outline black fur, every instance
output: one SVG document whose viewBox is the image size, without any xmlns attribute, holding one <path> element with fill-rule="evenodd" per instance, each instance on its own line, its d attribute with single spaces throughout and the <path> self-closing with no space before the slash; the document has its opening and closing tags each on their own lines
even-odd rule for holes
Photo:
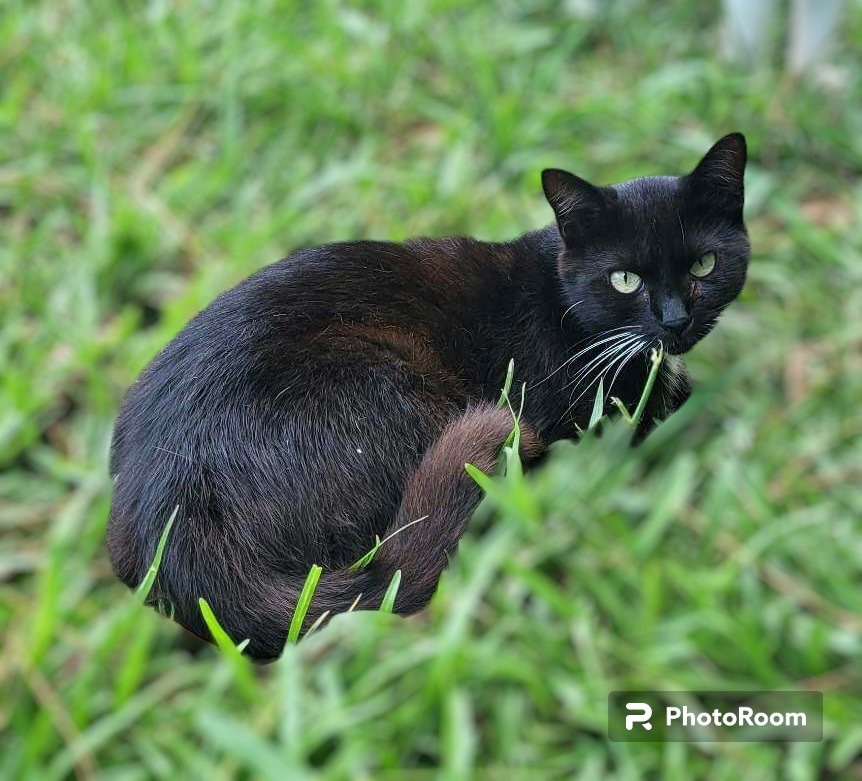
<svg viewBox="0 0 862 781">
<path fill-rule="evenodd" d="M 523 451 L 528 462 L 555 440 L 575 437 L 588 420 L 599 374 L 606 369 L 604 389 L 633 407 L 645 382 L 648 349 L 661 341 L 671 353 L 683 353 L 705 334 L 743 285 L 749 252 L 742 214 L 745 142 L 739 133 L 721 139 L 689 176 L 645 178 L 601 189 L 562 171 L 544 171 L 542 183 L 558 224 L 497 245 L 466 238 L 344 243 L 300 251 L 250 277 L 207 307 L 158 355 L 129 390 L 116 424 L 110 464 L 115 483 L 107 541 L 117 576 L 134 588 L 144 577 L 162 529 L 176 505 L 180 508 L 151 598 L 172 607 L 176 620 L 200 636 L 209 636 L 198 610 L 197 597 L 205 597 L 235 641 L 250 638 L 249 654 L 270 659 L 280 653 L 301 585 L 312 563 L 325 569 L 305 627 L 325 611 L 345 611 L 361 593 L 358 608 L 377 608 L 395 570 L 403 570 L 395 610 L 407 614 L 425 606 L 481 495 L 462 467 L 468 461 L 490 471 L 511 424 L 510 414 L 495 407 L 510 357 L 515 360 L 515 387 L 527 383 Z M 652 395 L 643 432 L 682 404 L 691 389 L 681 364 L 674 373 L 663 371 Z M 626 296 L 610 287 L 609 272 L 631 270 L 643 277 L 644 290 Z M 382 547 L 370 566 L 355 573 L 346 569 L 380 538 L 424 515 Z M 714 273 L 702 280 L 688 274 L 693 261 L 710 250 L 719 255 Z M 677 335 L 661 324 L 681 308 L 692 323 Z M 620 345 L 625 325 L 629 351 L 600 357 L 607 346 Z"/>
</svg>

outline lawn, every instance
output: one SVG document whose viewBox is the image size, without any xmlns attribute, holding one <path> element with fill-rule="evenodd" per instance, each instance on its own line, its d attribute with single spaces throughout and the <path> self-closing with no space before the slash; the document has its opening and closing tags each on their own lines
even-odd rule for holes
<svg viewBox="0 0 862 781">
<path fill-rule="evenodd" d="M 4 0 L 0 22 L 0 779 L 401 779 L 862 779 L 862 369 L 862 3 L 852 0 L 827 64 L 796 80 L 769 60 L 753 69 L 728 65 L 719 58 L 719 4 L 620 2 L 383 3 L 242 1 L 142 3 Z M 110 496 L 107 456 L 112 421 L 126 387 L 190 316 L 243 277 L 300 246 L 350 238 L 466 234 L 500 240 L 551 222 L 538 179 L 542 167 L 563 167 L 598 183 L 689 169 L 717 137 L 735 129 L 748 137 L 747 212 L 753 251 L 747 287 L 714 332 L 686 358 L 697 388 L 692 400 L 636 450 L 627 449 L 622 421 L 576 446 L 564 444 L 527 480 L 505 479 L 479 510 L 428 611 L 407 620 L 373 612 L 345 615 L 263 668 L 192 643 L 176 625 L 140 606 L 111 573 L 103 541 Z M 607 694 L 614 690 L 783 689 L 821 690 L 825 697 L 824 741 L 817 743 L 613 743 L 606 735 Z"/>
</svg>

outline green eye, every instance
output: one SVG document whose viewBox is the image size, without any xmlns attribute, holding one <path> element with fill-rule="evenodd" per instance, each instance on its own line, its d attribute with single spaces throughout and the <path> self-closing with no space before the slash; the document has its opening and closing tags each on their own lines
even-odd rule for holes
<svg viewBox="0 0 862 781">
<path fill-rule="evenodd" d="M 716 263 L 716 252 L 707 252 L 698 260 L 693 263 L 690 269 L 690 273 L 696 277 L 706 277 L 714 270 Z"/>
<path fill-rule="evenodd" d="M 641 287 L 642 281 L 638 275 L 632 272 L 626 271 L 615 271 L 610 274 L 610 283 L 619 293 L 630 294 L 635 292 Z"/>
</svg>

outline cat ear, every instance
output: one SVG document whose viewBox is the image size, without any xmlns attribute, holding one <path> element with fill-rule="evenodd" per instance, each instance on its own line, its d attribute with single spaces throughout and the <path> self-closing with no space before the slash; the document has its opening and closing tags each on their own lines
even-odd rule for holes
<svg viewBox="0 0 862 781">
<path fill-rule="evenodd" d="M 605 199 L 600 189 L 581 178 L 565 171 L 557 169 L 545 169 L 542 173 L 542 184 L 545 196 L 554 211 L 560 233 L 567 245 L 574 242 L 577 233 L 589 225 L 601 212 L 605 204 Z"/>
<path fill-rule="evenodd" d="M 710 204 L 741 212 L 744 201 L 744 175 L 747 159 L 747 148 L 745 138 L 741 133 L 731 133 L 718 140 L 702 159 L 688 178 L 691 189 Z"/>
</svg>

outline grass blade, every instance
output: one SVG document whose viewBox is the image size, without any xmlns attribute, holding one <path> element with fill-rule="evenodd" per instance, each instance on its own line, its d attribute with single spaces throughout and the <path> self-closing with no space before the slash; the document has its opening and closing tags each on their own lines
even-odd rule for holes
<svg viewBox="0 0 862 781">
<path fill-rule="evenodd" d="M 497 404 L 498 408 L 503 408 L 509 404 L 509 396 L 513 382 L 514 372 L 514 360 L 510 359 L 507 368 L 507 372 L 500 398 Z"/>
<path fill-rule="evenodd" d="M 395 599 L 400 585 L 401 577 L 401 571 L 400 569 L 395 572 L 392 578 L 381 602 L 380 608 L 380 612 L 384 612 L 391 613 L 394 608 Z"/>
<path fill-rule="evenodd" d="M 257 685 L 249 661 L 243 656 L 242 652 L 249 643 L 247 639 L 238 645 L 234 643 L 227 632 L 221 625 L 207 600 L 200 597 L 198 601 L 201 613 L 214 641 L 229 663 L 234 673 L 234 678 L 240 690 L 244 696 L 251 700 L 258 696 Z"/>
<path fill-rule="evenodd" d="M 329 616 L 332 611 L 328 610 L 322 613 L 313 623 L 309 628 L 305 636 L 308 637 L 314 633 L 318 629 L 322 626 L 325 621 Z"/>
<path fill-rule="evenodd" d="M 322 567 L 315 564 L 310 569 L 303 586 L 289 628 L 287 642 L 295 645 L 298 641 L 302 626 L 313 598 L 315 592 L 322 573 Z"/>
<path fill-rule="evenodd" d="M 603 416 L 605 399 L 604 396 L 603 377 L 600 377 L 597 388 L 596 396 L 594 402 L 587 430 L 592 429 L 596 426 Z"/>
<path fill-rule="evenodd" d="M 375 542 L 372 548 L 352 564 L 351 564 L 348 571 L 355 571 L 366 568 L 371 563 L 382 544 L 382 542 L 379 536 L 375 534 Z"/>
<path fill-rule="evenodd" d="M 473 479 L 486 494 L 493 494 L 498 493 L 497 487 L 492 478 L 472 464 L 465 464 L 465 469 L 470 477 Z"/>
<path fill-rule="evenodd" d="M 634 427 L 638 426 L 650 396 L 664 358 L 664 351 L 662 346 L 658 349 L 651 352 L 650 358 L 652 365 L 642 394 L 638 404 L 634 412 L 631 417 L 631 422 Z"/>
<path fill-rule="evenodd" d="M 179 506 L 176 506 L 165 526 L 159 540 L 154 557 L 149 569 L 144 578 L 135 591 L 135 597 L 137 601 L 143 604 L 149 595 L 158 573 L 166 546 L 169 535 L 179 510 Z"/>
<path fill-rule="evenodd" d="M 375 535 L 375 543 L 373 547 L 349 567 L 349 571 L 355 571 L 367 567 L 372 561 L 378 550 L 387 542 L 406 529 L 415 524 L 428 519 L 429 515 L 425 515 L 411 521 L 396 529 L 381 540 L 379 536 Z"/>
<path fill-rule="evenodd" d="M 198 602 L 201 613 L 208 628 L 213 638 L 220 650 L 227 652 L 231 650 L 236 651 L 237 647 L 226 631 L 221 625 L 207 600 L 203 598 L 199 598 Z"/>
</svg>

